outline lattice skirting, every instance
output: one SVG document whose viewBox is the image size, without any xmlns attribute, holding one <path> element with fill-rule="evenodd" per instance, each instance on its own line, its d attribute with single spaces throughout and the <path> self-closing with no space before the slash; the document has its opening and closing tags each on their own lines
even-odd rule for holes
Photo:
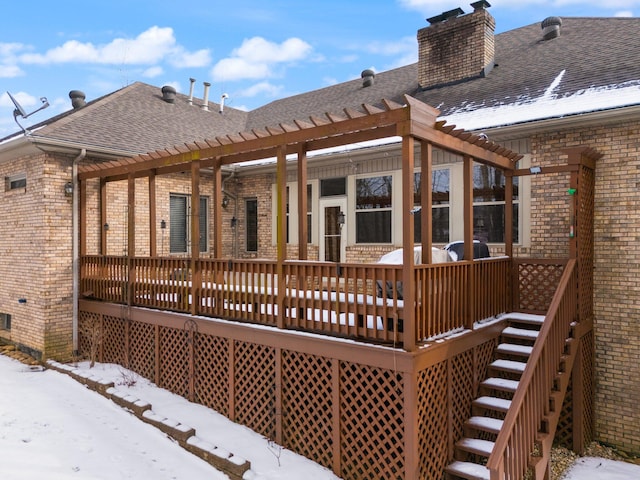
<svg viewBox="0 0 640 480">
<path fill-rule="evenodd" d="M 400 370 L 372 365 L 371 356 L 380 347 L 372 346 L 368 356 L 360 359 L 355 353 L 346 359 L 261 343 L 258 337 L 242 339 L 199 332 L 199 323 L 184 315 L 182 322 L 168 326 L 127 319 L 127 312 L 121 318 L 82 311 L 80 317 L 80 347 L 82 356 L 89 357 L 93 349 L 97 361 L 121 364 L 162 387 L 191 400 L 212 408 L 231 419 L 332 470 L 344 480 L 420 478 L 425 479 L 442 478 L 444 468 L 452 459 L 454 443 L 463 435 L 462 426 L 470 413 L 471 403 L 492 359 L 496 340 L 483 341 L 475 346 L 439 361 L 422 363 L 429 365 L 413 372 Z M 398 350 L 398 357 L 407 354 Z"/>
</svg>

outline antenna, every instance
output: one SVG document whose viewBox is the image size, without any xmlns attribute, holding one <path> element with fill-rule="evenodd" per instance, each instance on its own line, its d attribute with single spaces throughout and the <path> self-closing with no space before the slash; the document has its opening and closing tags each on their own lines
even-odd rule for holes
<svg viewBox="0 0 640 480">
<path fill-rule="evenodd" d="M 46 97 L 41 97 L 40 100 L 42 104 L 39 108 L 27 114 L 23 107 L 20 104 L 13 96 L 10 92 L 6 92 L 13 103 L 15 107 L 13 112 L 14 120 L 27 136 L 30 133 L 18 122 L 17 117 L 20 116 L 25 119 L 39 111 L 44 109 L 48 107 L 49 103 Z"/>
</svg>

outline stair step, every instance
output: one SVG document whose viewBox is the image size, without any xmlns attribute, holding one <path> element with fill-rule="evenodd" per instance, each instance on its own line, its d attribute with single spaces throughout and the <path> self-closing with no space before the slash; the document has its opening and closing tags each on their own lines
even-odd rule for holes
<svg viewBox="0 0 640 480">
<path fill-rule="evenodd" d="M 499 359 L 491 363 L 489 366 L 495 370 L 512 373 L 522 374 L 526 366 L 526 362 L 521 362 L 509 360 Z"/>
<path fill-rule="evenodd" d="M 533 346 L 511 344 L 507 343 L 503 343 L 498 346 L 496 350 L 498 353 L 516 356 L 529 357 L 533 349 Z"/>
<path fill-rule="evenodd" d="M 505 328 L 501 333 L 503 337 L 520 339 L 525 340 L 530 340 L 535 341 L 539 334 L 539 330 L 533 330 L 514 327 L 509 326 Z"/>
<path fill-rule="evenodd" d="M 505 379 L 499 378 L 488 378 L 481 383 L 481 386 L 495 390 L 514 393 L 516 390 L 519 382 L 514 380 Z"/>
<path fill-rule="evenodd" d="M 495 443 L 491 441 L 479 439 L 471 438 L 464 438 L 455 444 L 458 449 L 459 449 L 472 454 L 488 457 L 490 456 L 493 450 Z"/>
<path fill-rule="evenodd" d="M 454 461 L 444 469 L 448 474 L 469 480 L 490 480 L 490 471 L 484 466 L 469 462 Z"/>
<path fill-rule="evenodd" d="M 503 399 L 495 397 L 485 396 L 481 396 L 473 401 L 473 405 L 480 408 L 492 410 L 500 412 L 505 413 L 509 410 L 511 404 L 510 400 Z"/>
<path fill-rule="evenodd" d="M 508 320 L 513 323 L 527 324 L 532 325 L 541 325 L 544 323 L 545 317 L 544 315 L 529 314 L 521 313 L 510 313 L 501 318 Z"/>
<path fill-rule="evenodd" d="M 472 416 L 464 425 L 479 431 L 482 431 L 493 434 L 498 434 L 501 429 L 504 421 L 499 419 L 488 417 L 476 416 Z"/>
</svg>

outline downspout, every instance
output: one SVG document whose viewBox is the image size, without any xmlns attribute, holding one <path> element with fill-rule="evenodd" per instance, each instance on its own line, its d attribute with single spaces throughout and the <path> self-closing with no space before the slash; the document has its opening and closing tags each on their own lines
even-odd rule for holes
<svg viewBox="0 0 640 480">
<path fill-rule="evenodd" d="M 78 324 L 79 308 L 78 304 L 79 300 L 79 213 L 79 193 L 78 170 L 78 164 L 86 155 L 86 149 L 82 148 L 79 153 L 74 159 L 72 165 L 72 181 L 73 185 L 72 208 L 72 302 L 73 306 L 72 317 L 73 354 L 78 351 Z"/>
</svg>

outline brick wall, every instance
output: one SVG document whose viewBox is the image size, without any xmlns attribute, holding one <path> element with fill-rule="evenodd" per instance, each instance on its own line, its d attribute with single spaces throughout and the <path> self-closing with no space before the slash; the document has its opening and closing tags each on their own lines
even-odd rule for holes
<svg viewBox="0 0 640 480">
<path fill-rule="evenodd" d="M 494 40 L 495 20 L 488 11 L 481 9 L 472 13 L 428 26 L 419 30 L 417 34 L 419 48 L 418 73 L 418 83 L 424 88 L 450 83 L 469 78 L 479 76 L 484 68 L 492 64 L 494 59 L 495 45 Z"/>
<path fill-rule="evenodd" d="M 12 314 L 12 327 L 10 332 L 0 330 L 0 337 L 11 341 L 37 356 L 70 359 L 72 347 L 72 315 L 71 198 L 64 195 L 64 184 L 71 180 L 71 159 L 67 157 L 56 158 L 42 154 L 31 157 L 18 158 L 11 162 L 0 165 L 0 175 L 3 179 L 11 174 L 26 173 L 27 188 L 5 191 L 4 182 L 0 191 L 0 215 L 3 233 L 0 238 L 0 312 Z"/>
<path fill-rule="evenodd" d="M 636 401 L 640 396 L 640 297 L 640 170 L 640 122 L 630 122 L 611 127 L 601 126 L 586 130 L 574 130 L 534 136 L 531 143 L 534 161 L 544 165 L 560 164 L 566 161 L 566 157 L 559 153 L 564 147 L 589 146 L 605 155 L 597 162 L 595 202 L 595 250 L 594 293 L 596 368 L 596 435 L 599 440 L 632 452 L 640 452 L 640 418 Z M 546 175 L 533 180 L 532 191 L 532 246 L 539 254 L 547 252 L 557 255 L 567 254 L 568 202 L 568 175 Z"/>
</svg>

